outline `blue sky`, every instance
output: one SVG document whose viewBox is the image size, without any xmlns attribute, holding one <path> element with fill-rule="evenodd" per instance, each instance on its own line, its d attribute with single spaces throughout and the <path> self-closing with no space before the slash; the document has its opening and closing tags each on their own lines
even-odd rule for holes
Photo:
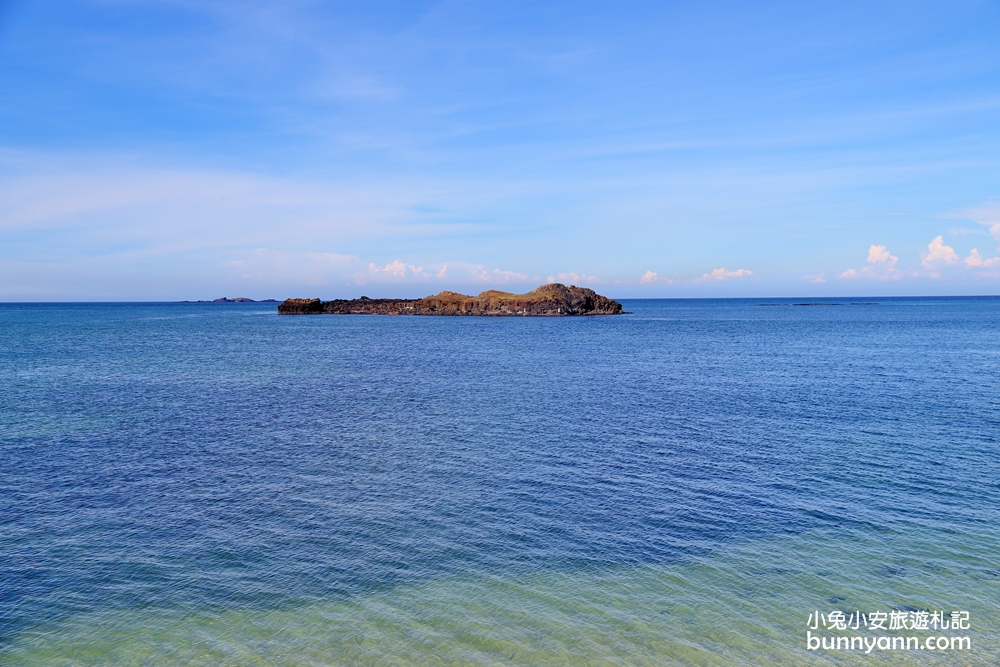
<svg viewBox="0 0 1000 667">
<path fill-rule="evenodd" d="M 0 300 L 160 300 L 247 296 L 419 296 L 447 289 L 476 293 L 493 287 L 517 292 L 554 278 L 618 297 L 1000 294 L 1000 24 L 1000 4 L 993 2 L 926 3 L 358 2 L 71 1 L 52 3 L 0 0 Z"/>
</svg>

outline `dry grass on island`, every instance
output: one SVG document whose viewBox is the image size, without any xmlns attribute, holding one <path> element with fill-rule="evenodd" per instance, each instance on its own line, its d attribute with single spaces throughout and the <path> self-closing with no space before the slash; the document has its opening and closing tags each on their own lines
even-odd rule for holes
<svg viewBox="0 0 1000 667">
<path fill-rule="evenodd" d="M 278 314 L 375 314 L 398 315 L 550 316 L 622 314 L 623 310 L 620 303 L 598 294 L 593 289 L 550 283 L 525 294 L 516 294 L 494 290 L 484 291 L 476 297 L 447 291 L 420 299 L 370 299 L 364 296 L 357 299 L 339 299 L 324 302 L 319 299 L 287 299 L 278 306 Z"/>
</svg>

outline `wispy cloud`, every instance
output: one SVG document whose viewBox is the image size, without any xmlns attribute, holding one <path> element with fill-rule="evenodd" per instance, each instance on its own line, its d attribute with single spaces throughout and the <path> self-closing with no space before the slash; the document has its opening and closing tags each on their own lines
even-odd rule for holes
<svg viewBox="0 0 1000 667">
<path fill-rule="evenodd" d="M 1000 241 L 1000 203 L 989 203 L 980 206 L 972 207 L 953 212 L 945 217 L 971 220 L 985 227 L 995 240 Z"/>
<path fill-rule="evenodd" d="M 986 229 L 963 227 L 953 227 L 948 230 L 949 235 L 954 236 L 979 235 L 988 236 L 990 232 Z"/>
<path fill-rule="evenodd" d="M 145 246 L 182 243 L 188 247 L 210 247 L 267 244 L 278 238 L 309 239 L 313 242 L 384 235 L 407 220 L 407 211 L 422 198 L 417 189 L 403 186 L 395 192 L 359 184 L 334 185 L 284 179 L 235 171 L 170 169 L 124 165 L 122 159 L 78 161 L 70 159 L 37 159 L 0 183 L 0 233 L 59 232 L 64 243 L 67 233 L 84 233 L 91 242 L 107 241 Z"/>
<path fill-rule="evenodd" d="M 526 283 L 529 279 L 528 275 L 516 272 L 498 269 L 488 269 L 484 267 L 478 267 L 471 270 L 470 274 L 473 282 L 480 283 L 498 285 L 506 285 L 511 284 Z"/>
<path fill-rule="evenodd" d="M 584 274 L 580 274 L 573 272 L 566 272 L 553 275 L 549 275 L 546 279 L 548 283 L 563 283 L 577 285 L 591 285 L 600 284 L 603 282 L 596 276 Z"/>
<path fill-rule="evenodd" d="M 424 266 L 406 262 L 400 259 L 384 264 L 363 261 L 360 257 L 333 253 L 295 252 L 258 248 L 239 252 L 240 257 L 222 263 L 225 269 L 248 281 L 272 280 L 272 282 L 320 287 L 382 285 L 407 285 L 436 284 L 445 286 L 479 284 L 492 285 L 526 284 L 529 278 L 526 274 L 464 262 L 452 262 Z"/>
<path fill-rule="evenodd" d="M 418 284 L 423 283 L 437 283 L 443 285 L 466 285 L 470 284 L 489 285 L 507 285 L 526 284 L 530 280 L 528 275 L 522 273 L 463 262 L 451 262 L 426 266 L 409 264 L 397 259 L 383 267 L 370 262 L 367 271 L 353 274 L 354 281 L 360 285 L 372 283 Z"/>
<path fill-rule="evenodd" d="M 817 274 L 812 274 L 803 276 L 803 280 L 812 283 L 816 284 L 823 283 L 827 282 L 826 275 L 825 273 L 821 273 Z"/>
<path fill-rule="evenodd" d="M 741 279 L 753 276 L 753 272 L 746 269 L 729 270 L 725 268 L 718 268 L 709 273 L 706 273 L 692 282 L 721 281 L 735 279 Z"/>
</svg>

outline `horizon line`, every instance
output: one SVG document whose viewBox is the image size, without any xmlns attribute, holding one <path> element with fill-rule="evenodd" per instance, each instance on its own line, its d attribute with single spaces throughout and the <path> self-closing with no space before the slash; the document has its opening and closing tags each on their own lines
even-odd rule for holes
<svg viewBox="0 0 1000 667">
<path fill-rule="evenodd" d="M 921 299 L 987 299 L 1000 298 L 1000 294 L 986 295 L 964 294 L 951 294 L 947 295 L 894 295 L 874 296 L 856 295 L 826 296 L 766 296 L 696 297 L 607 297 L 621 301 L 709 301 L 732 300 L 804 300 L 821 301 L 859 299 L 880 299 L 884 300 Z M 285 299 L 262 299 L 239 301 L 189 300 L 144 300 L 98 301 L 83 300 L 75 301 L 0 301 L 0 306 L 17 305 L 165 305 L 171 304 L 238 305 L 272 303 L 281 303 Z M 381 299 L 403 299 L 408 297 L 371 297 Z"/>
</svg>

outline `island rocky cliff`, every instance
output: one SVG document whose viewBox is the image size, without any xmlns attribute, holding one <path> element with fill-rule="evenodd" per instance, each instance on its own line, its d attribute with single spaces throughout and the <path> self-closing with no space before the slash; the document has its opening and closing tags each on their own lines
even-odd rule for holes
<svg viewBox="0 0 1000 667">
<path fill-rule="evenodd" d="M 370 299 L 366 297 L 350 300 L 340 299 L 325 302 L 318 299 L 287 299 L 278 306 L 279 314 L 357 314 L 424 315 L 545 316 L 618 314 L 623 312 L 621 303 L 597 294 L 591 289 L 552 283 L 540 287 L 526 294 L 515 294 L 494 290 L 485 291 L 475 297 L 447 291 L 420 299 Z"/>
</svg>

